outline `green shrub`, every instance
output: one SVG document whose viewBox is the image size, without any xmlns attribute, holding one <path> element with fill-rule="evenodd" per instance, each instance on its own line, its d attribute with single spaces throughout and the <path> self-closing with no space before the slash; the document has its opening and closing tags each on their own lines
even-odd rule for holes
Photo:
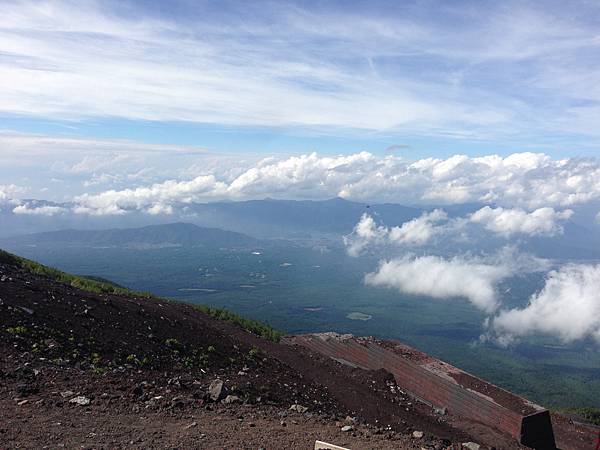
<svg viewBox="0 0 600 450">
<path fill-rule="evenodd" d="M 10 327 L 6 329 L 7 332 L 12 335 L 24 335 L 28 334 L 29 330 L 26 327 L 22 326 L 17 326 L 13 327 Z"/>
<path fill-rule="evenodd" d="M 133 291 L 122 287 L 108 281 L 99 281 L 96 279 L 66 273 L 61 271 L 9 253 L 0 249 L 0 263 L 12 264 L 20 267 L 34 274 L 48 278 L 64 284 L 70 285 L 85 291 L 94 293 L 115 294 L 129 296 L 140 296 L 147 297 L 151 295 L 146 293 L 142 294 Z"/>
<path fill-rule="evenodd" d="M 262 337 L 273 342 L 279 342 L 283 334 L 279 331 L 261 322 L 252 319 L 248 319 L 231 312 L 225 309 L 215 308 L 202 305 L 195 305 L 196 308 L 205 313 L 219 320 L 227 321 L 235 324 L 247 331 Z"/>
<path fill-rule="evenodd" d="M 583 407 L 581 408 L 576 408 L 568 409 L 567 412 L 574 413 L 581 416 L 588 422 L 592 424 L 600 426 L 600 409 L 591 407 Z"/>
<path fill-rule="evenodd" d="M 257 347 L 253 347 L 249 350 L 248 355 L 251 358 L 256 358 L 260 353 L 260 349 L 256 348 Z"/>
<path fill-rule="evenodd" d="M 92 353 L 90 357 L 90 362 L 94 365 L 98 365 L 101 361 L 102 360 L 99 354 L 97 353 Z"/>
</svg>

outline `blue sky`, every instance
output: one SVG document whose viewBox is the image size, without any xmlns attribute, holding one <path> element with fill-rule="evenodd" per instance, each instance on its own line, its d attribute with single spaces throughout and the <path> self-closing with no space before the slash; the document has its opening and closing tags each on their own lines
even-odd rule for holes
<svg viewBox="0 0 600 450">
<path fill-rule="evenodd" d="M 477 154 L 540 150 L 556 156 L 595 155 L 600 129 L 600 64 L 599 6 L 593 2 L 195 2 L 187 1 L 89 2 L 1 2 L 2 16 L 0 115 L 2 128 L 29 133 L 100 138 L 123 138 L 150 143 L 197 145 L 219 151 L 352 153 L 363 149 L 383 153 L 391 144 L 409 145 L 416 155 L 447 156 L 456 153 Z"/>
<path fill-rule="evenodd" d="M 265 157 L 286 158 L 315 152 L 320 156 L 353 155 L 365 151 L 380 158 L 392 156 L 408 161 L 464 155 L 475 157 L 495 154 L 506 157 L 514 153 L 543 153 L 554 159 L 596 156 L 600 135 L 600 6 L 595 2 L 458 1 L 368 2 L 327 1 L 269 2 L 217 1 L 0 1 L 0 188 L 29 196 L 47 195 L 57 201 L 82 193 L 137 187 L 169 179 L 188 180 L 217 168 L 228 181 Z"/>
</svg>

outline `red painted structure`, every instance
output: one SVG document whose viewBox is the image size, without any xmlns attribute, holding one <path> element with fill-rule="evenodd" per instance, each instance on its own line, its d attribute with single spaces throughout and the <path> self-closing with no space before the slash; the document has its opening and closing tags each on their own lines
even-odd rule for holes
<svg viewBox="0 0 600 450">
<path fill-rule="evenodd" d="M 330 357 L 344 364 L 370 370 L 384 369 L 393 374 L 399 387 L 425 403 L 440 409 L 444 408 L 451 414 L 480 422 L 512 436 L 521 443 L 536 449 L 556 449 L 549 411 L 525 399 L 471 375 L 453 366 L 412 348 L 397 341 L 381 341 L 370 337 L 366 338 L 332 333 L 319 333 L 287 337 L 287 342 L 304 346 L 314 351 Z"/>
</svg>

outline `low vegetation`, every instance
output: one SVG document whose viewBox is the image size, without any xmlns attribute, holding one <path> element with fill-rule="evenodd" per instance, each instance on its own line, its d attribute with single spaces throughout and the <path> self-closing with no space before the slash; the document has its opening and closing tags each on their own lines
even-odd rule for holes
<svg viewBox="0 0 600 450">
<path fill-rule="evenodd" d="M 46 277 L 55 281 L 75 287 L 88 292 L 97 293 L 113 294 L 131 296 L 138 296 L 149 297 L 150 295 L 135 292 L 117 285 L 108 281 L 104 281 L 66 273 L 54 268 L 43 265 L 25 258 L 20 257 L 1 250 L 0 251 L 0 263 L 7 263 L 19 266 L 28 271 L 34 274 Z"/>
<path fill-rule="evenodd" d="M 600 426 L 600 408 L 584 407 L 582 408 L 577 408 L 569 409 L 565 412 L 573 413 L 581 417 L 587 422 L 595 425 Z"/>
<path fill-rule="evenodd" d="M 250 332 L 273 342 L 279 342 L 283 334 L 279 331 L 261 322 L 243 317 L 224 309 L 210 307 L 202 305 L 196 305 L 197 309 L 217 319 L 227 321 L 233 323 Z"/>
</svg>

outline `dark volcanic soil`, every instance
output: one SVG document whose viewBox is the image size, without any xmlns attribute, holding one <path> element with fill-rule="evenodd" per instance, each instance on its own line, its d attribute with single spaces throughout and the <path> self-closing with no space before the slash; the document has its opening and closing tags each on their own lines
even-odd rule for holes
<svg viewBox="0 0 600 450">
<path fill-rule="evenodd" d="M 521 448 L 510 439 L 475 424 L 461 424 L 403 396 L 388 373 L 352 369 L 301 348 L 267 341 L 230 323 L 214 319 L 189 305 L 154 299 L 90 293 L 30 273 L 10 263 L 0 263 L 0 448 L 248 448 L 312 448 L 317 438 L 353 448 L 412 448 L 441 449 L 470 440 L 498 448 Z M 209 385 L 216 379 L 223 381 L 223 390 L 216 400 L 209 395 Z M 291 404 L 306 407 L 306 411 L 290 411 Z M 413 431 L 423 431 L 423 438 L 413 437 Z M 345 424 L 353 429 L 340 431 Z"/>
</svg>

